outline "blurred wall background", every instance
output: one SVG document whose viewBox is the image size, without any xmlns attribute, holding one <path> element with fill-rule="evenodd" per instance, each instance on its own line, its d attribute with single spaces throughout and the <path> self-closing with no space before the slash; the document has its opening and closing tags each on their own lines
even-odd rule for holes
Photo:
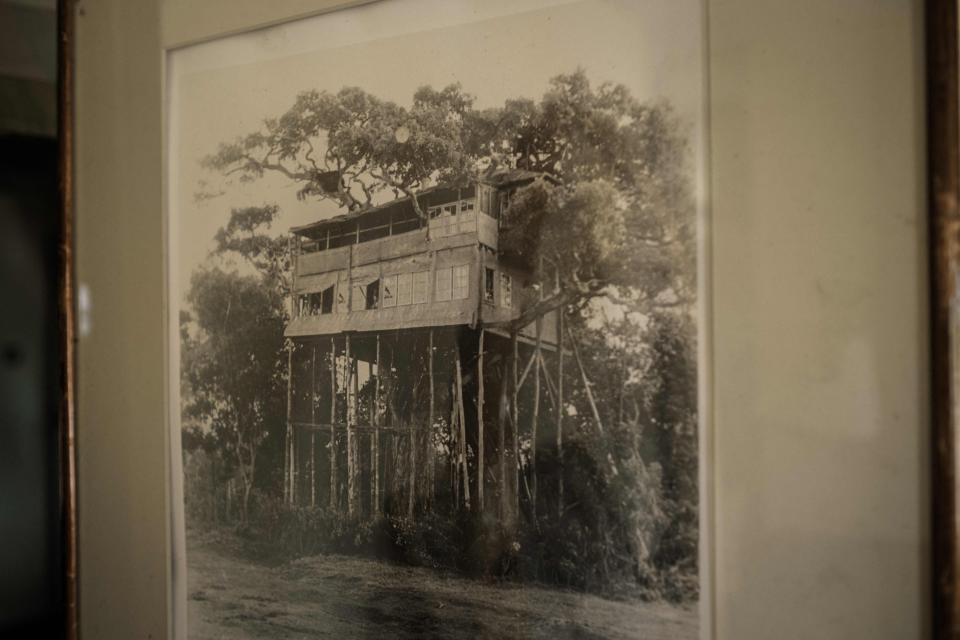
<svg viewBox="0 0 960 640">
<path fill-rule="evenodd" d="M 62 569 L 57 412 L 58 395 L 57 274 L 58 211 L 56 121 L 56 0 L 0 0 L 0 637 L 51 637 L 63 633 Z"/>
</svg>

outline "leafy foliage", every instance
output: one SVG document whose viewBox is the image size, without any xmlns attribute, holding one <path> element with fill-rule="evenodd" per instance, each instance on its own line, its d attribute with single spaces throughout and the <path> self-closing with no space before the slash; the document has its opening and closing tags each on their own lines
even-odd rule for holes
<svg viewBox="0 0 960 640">
<path fill-rule="evenodd" d="M 185 418 L 214 440 L 214 445 L 240 479 L 243 493 L 242 512 L 245 517 L 250 491 L 253 486 L 261 445 L 272 432 L 277 433 L 282 425 L 276 418 L 282 415 L 283 377 L 280 359 L 284 321 L 280 294 L 257 277 L 225 272 L 216 267 L 198 271 L 193 275 L 187 299 L 192 307 L 197 336 L 183 345 L 182 368 L 186 386 L 191 390 L 184 407 Z"/>
</svg>

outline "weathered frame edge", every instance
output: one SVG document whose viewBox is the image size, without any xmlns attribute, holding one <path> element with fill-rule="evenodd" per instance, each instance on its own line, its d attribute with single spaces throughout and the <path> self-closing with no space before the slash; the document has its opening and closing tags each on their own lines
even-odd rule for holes
<svg viewBox="0 0 960 640">
<path fill-rule="evenodd" d="M 70 640 L 77 640 L 79 633 L 78 628 L 76 456 L 76 368 L 76 305 L 73 155 L 74 133 L 74 4 L 72 0 L 57 0 L 57 120 L 59 225 L 58 269 L 59 379 L 58 426 L 60 442 L 60 488 L 63 564 L 64 637 Z"/>
</svg>

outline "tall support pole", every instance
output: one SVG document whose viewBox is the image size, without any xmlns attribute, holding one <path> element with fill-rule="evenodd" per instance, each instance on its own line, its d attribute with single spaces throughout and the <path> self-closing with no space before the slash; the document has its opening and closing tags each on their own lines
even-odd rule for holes
<svg viewBox="0 0 960 640">
<path fill-rule="evenodd" d="M 478 384 L 477 407 L 478 441 L 477 480 L 477 506 L 479 511 L 483 512 L 485 504 L 484 497 L 485 450 L 484 419 L 484 342 L 485 332 L 482 326 L 479 333 L 478 348 L 477 375 Z"/>
<path fill-rule="evenodd" d="M 292 341 L 287 346 L 287 363 L 288 367 L 287 390 L 286 424 L 285 437 L 285 465 L 284 488 L 285 502 L 291 505 L 293 501 L 292 482 L 293 473 L 292 472 L 293 463 L 292 450 L 292 384 Z"/>
<path fill-rule="evenodd" d="M 536 361 L 534 365 L 534 399 L 531 426 L 530 478 L 531 484 L 531 511 L 534 521 L 537 522 L 537 466 L 536 459 L 541 392 L 540 385 L 540 361 L 542 357 L 542 331 L 543 317 L 538 315 L 535 325 L 535 350 L 534 357 Z M 539 301 L 543 301 L 543 285 L 542 276 L 544 268 L 544 262 L 542 254 L 539 258 L 538 268 L 540 275 L 538 294 Z"/>
<path fill-rule="evenodd" d="M 557 310 L 558 317 L 557 324 L 558 360 L 557 382 L 556 431 L 557 463 L 558 467 L 558 517 L 562 518 L 564 510 L 563 451 L 563 376 L 564 354 L 564 328 L 563 307 Z"/>
<path fill-rule="evenodd" d="M 468 511 L 471 506 L 469 479 L 467 460 L 467 447 L 465 429 L 465 414 L 463 398 L 463 389 L 459 346 L 455 344 L 455 363 L 456 393 L 459 425 L 460 455 L 462 470 L 463 491 L 465 507 Z"/>
<path fill-rule="evenodd" d="M 336 435 L 336 424 L 337 414 L 336 410 L 337 398 L 336 341 L 334 337 L 330 338 L 330 375 L 331 385 L 330 408 L 330 507 L 332 511 L 337 512 L 339 504 L 338 495 L 339 491 L 338 482 L 338 449 Z"/>
<path fill-rule="evenodd" d="M 507 497 L 506 470 L 507 462 L 505 433 L 506 427 L 505 413 L 507 412 L 508 377 L 507 360 L 503 359 L 503 364 L 499 396 L 498 415 L 498 456 L 499 478 L 499 497 L 498 510 L 501 521 L 506 520 L 507 510 Z"/>
<path fill-rule="evenodd" d="M 354 447 L 355 449 L 353 422 L 355 417 L 354 408 L 355 396 L 353 392 L 353 358 L 351 354 L 351 345 L 349 333 L 345 337 L 346 379 L 345 391 L 347 404 L 346 414 L 347 444 L 347 501 L 348 515 L 352 517 L 355 513 L 355 492 Z"/>
<path fill-rule="evenodd" d="M 511 335 L 512 351 L 511 367 L 512 371 L 512 431 L 513 449 L 512 453 L 514 467 L 512 491 L 513 509 L 512 517 L 516 518 L 519 514 L 520 463 L 519 436 L 520 423 L 519 418 L 519 386 L 518 363 L 519 359 L 518 346 L 518 331 L 514 330 Z"/>
<path fill-rule="evenodd" d="M 407 517 L 412 519 L 417 495 L 417 426 L 413 420 L 410 420 L 410 490 L 407 495 Z"/>
<path fill-rule="evenodd" d="M 536 506 L 537 500 L 537 467 L 536 460 L 538 428 L 541 390 L 540 386 L 540 371 L 539 360 L 541 356 L 542 338 L 541 332 L 542 328 L 542 317 L 538 317 L 535 324 L 536 335 L 535 356 L 537 360 L 534 367 L 534 396 L 531 425 L 531 446 L 530 453 L 531 511 L 535 521 L 537 512 Z"/>
<path fill-rule="evenodd" d="M 311 402 L 310 413 L 311 427 L 309 439 L 310 452 L 309 457 L 310 501 L 311 507 L 316 507 L 316 442 L 314 426 L 316 422 L 317 389 L 316 382 L 316 343 L 311 343 Z"/>
<path fill-rule="evenodd" d="M 449 424 L 449 441 L 451 442 L 450 457 L 450 461 L 451 471 L 450 476 L 455 506 L 459 511 L 460 505 L 460 497 L 459 462 L 460 458 L 459 454 L 458 431 L 458 413 L 457 390 L 454 380 L 451 384 L 451 414 Z"/>
<path fill-rule="evenodd" d="M 429 499 L 432 506 L 435 495 L 436 469 L 436 457 L 433 442 L 433 429 L 435 418 L 434 362 L 434 335 L 432 327 L 429 331 L 428 360 L 429 398 L 429 412 L 428 417 L 427 440 L 428 471 L 429 477 Z"/>
<path fill-rule="evenodd" d="M 376 336 L 375 356 L 376 376 L 374 383 L 372 421 L 374 426 L 371 463 L 373 467 L 373 500 L 371 510 L 375 513 L 379 513 L 381 508 L 380 449 L 380 433 L 379 424 L 380 402 L 381 369 L 380 354 L 380 337 L 379 332 Z"/>
</svg>

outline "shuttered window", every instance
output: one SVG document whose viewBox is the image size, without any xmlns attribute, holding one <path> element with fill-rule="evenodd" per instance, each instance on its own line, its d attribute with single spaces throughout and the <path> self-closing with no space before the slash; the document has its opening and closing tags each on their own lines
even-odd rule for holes
<svg viewBox="0 0 960 640">
<path fill-rule="evenodd" d="M 456 300 L 464 299 L 468 298 L 469 292 L 469 265 L 460 265 L 453 268 L 453 277 L 452 298 Z"/>
<path fill-rule="evenodd" d="M 412 273 L 404 273 L 398 275 L 397 294 L 397 305 L 408 305 L 412 303 Z"/>
<path fill-rule="evenodd" d="M 429 302 L 429 271 L 422 271 L 413 274 L 413 304 L 419 304 Z"/>
<path fill-rule="evenodd" d="M 435 301 L 450 301 L 452 292 L 452 268 L 438 268 L 436 272 L 435 291 Z"/>
</svg>

